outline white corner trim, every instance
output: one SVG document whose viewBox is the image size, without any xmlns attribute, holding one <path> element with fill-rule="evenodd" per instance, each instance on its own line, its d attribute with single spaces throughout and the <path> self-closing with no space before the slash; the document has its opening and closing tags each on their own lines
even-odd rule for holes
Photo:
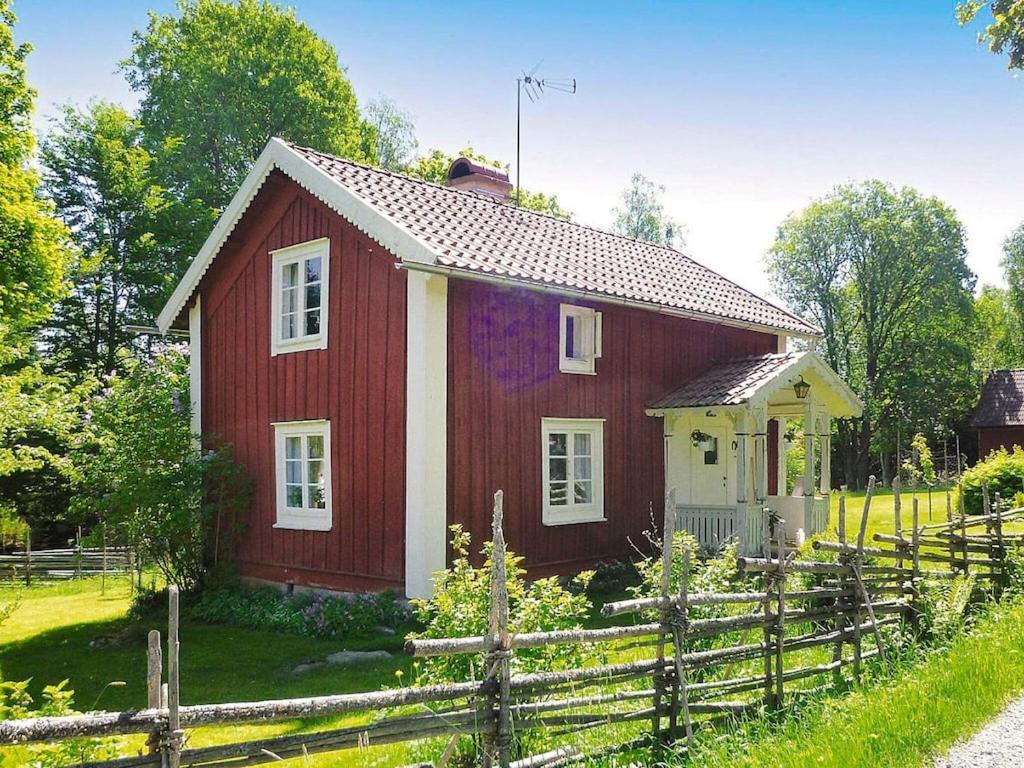
<svg viewBox="0 0 1024 768">
<path fill-rule="evenodd" d="M 189 309 L 189 382 L 191 411 L 190 420 L 190 428 L 198 447 L 199 440 L 202 430 L 202 346 L 201 323 L 201 297 L 197 296 L 194 303 Z"/>
<path fill-rule="evenodd" d="M 434 574 L 446 568 L 447 536 L 447 278 L 422 272 L 409 272 L 407 277 L 406 440 L 405 593 L 409 598 L 427 598 L 432 595 Z"/>
<path fill-rule="evenodd" d="M 403 261 L 430 264 L 436 263 L 437 253 L 423 241 L 310 162 L 280 139 L 275 137 L 270 139 L 218 221 L 157 318 L 157 326 L 165 332 L 180 313 L 212 262 L 273 169 L 278 169 Z"/>
<path fill-rule="evenodd" d="M 330 267 L 330 239 L 325 237 L 288 246 L 270 251 L 271 278 L 270 345 L 270 356 L 306 350 L 326 349 L 328 344 Z M 281 270 L 283 265 L 294 262 L 304 263 L 307 258 L 321 257 L 320 302 L 319 308 L 320 322 L 319 334 L 300 335 L 288 340 L 281 339 Z M 300 328 L 305 326 L 305 309 L 304 282 L 297 285 L 301 296 L 302 309 L 298 310 Z"/>
</svg>

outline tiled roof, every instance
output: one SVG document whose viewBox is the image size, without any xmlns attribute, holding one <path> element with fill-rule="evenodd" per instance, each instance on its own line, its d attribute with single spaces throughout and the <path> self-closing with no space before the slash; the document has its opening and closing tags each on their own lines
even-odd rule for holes
<svg viewBox="0 0 1024 768">
<path fill-rule="evenodd" d="M 729 322 L 752 325 L 803 335 L 819 335 L 817 328 L 739 286 L 674 249 L 657 246 L 494 201 L 483 196 L 452 189 L 352 162 L 291 144 L 290 148 L 380 213 L 410 233 L 436 254 L 438 266 L 519 281 L 642 303 Z"/>
<path fill-rule="evenodd" d="M 760 386 L 772 380 L 787 368 L 800 360 L 807 352 L 790 352 L 739 359 L 716 365 L 697 378 L 651 403 L 648 407 L 654 409 L 736 405 L 746 402 Z"/>
<path fill-rule="evenodd" d="M 1015 370 L 996 370 L 990 374 L 982 390 L 980 399 L 971 421 L 973 427 L 995 427 L 1024 425 L 1024 368 Z"/>
</svg>

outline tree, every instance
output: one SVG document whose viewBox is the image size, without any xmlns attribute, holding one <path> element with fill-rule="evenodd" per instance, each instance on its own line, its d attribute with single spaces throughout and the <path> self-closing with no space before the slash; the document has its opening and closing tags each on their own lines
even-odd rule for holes
<svg viewBox="0 0 1024 768">
<path fill-rule="evenodd" d="M 1008 69 L 1024 69 L 1024 0 L 997 0 L 987 3 L 982 0 L 968 0 L 956 4 L 956 14 L 958 22 L 963 26 L 973 21 L 987 4 L 991 12 L 992 20 L 979 35 L 979 42 L 987 43 L 992 53 L 1008 55 Z"/>
<path fill-rule="evenodd" d="M 612 209 L 613 219 L 612 229 L 619 234 L 649 243 L 671 247 L 683 247 L 685 243 L 683 228 L 666 214 L 662 200 L 666 188 L 655 184 L 640 173 L 634 173 L 622 195 L 622 207 Z"/>
<path fill-rule="evenodd" d="M 378 165 L 382 168 L 393 171 L 402 171 L 413 161 L 418 144 L 415 135 L 415 128 L 410 114 L 402 110 L 391 100 L 383 97 L 368 103 L 365 109 L 366 121 L 374 130 L 376 137 L 376 156 Z"/>
<path fill-rule="evenodd" d="M 143 127 L 120 106 L 99 101 L 82 110 L 67 106 L 42 145 L 45 190 L 60 217 L 70 228 L 78 248 L 71 272 L 72 293 L 58 304 L 46 335 L 50 357 L 66 370 L 77 372 L 90 370 L 99 376 L 123 367 L 123 351 L 131 349 L 136 337 L 125 329 L 126 324 L 151 325 L 176 277 L 184 267 L 182 255 L 169 248 L 177 222 L 173 214 L 184 210 L 174 205 L 155 179 L 155 160 L 144 145 Z"/>
<path fill-rule="evenodd" d="M 8 0 L 0 0 L 0 363 L 4 363 L 9 349 L 25 333 L 47 316 L 53 301 L 64 293 L 64 277 L 69 251 L 66 229 L 52 216 L 51 206 L 38 195 L 38 175 L 29 166 L 35 144 L 30 121 L 35 93 L 28 85 L 25 76 L 25 61 L 31 46 L 14 42 L 13 27 L 16 20 Z"/>
<path fill-rule="evenodd" d="M 977 338 L 974 355 L 974 366 L 979 375 L 984 376 L 992 370 L 1024 367 L 1024 327 L 1011 302 L 1008 290 L 990 285 L 984 285 L 975 299 L 975 314 L 977 321 Z"/>
<path fill-rule="evenodd" d="M 1024 222 L 1004 241 L 1002 265 L 1009 292 L 1009 299 L 1021 328 L 1024 329 Z"/>
<path fill-rule="evenodd" d="M 198 199 L 214 211 L 224 208 L 270 137 L 275 136 L 345 157 L 373 162 L 375 139 L 372 128 L 361 119 L 355 94 L 339 62 L 336 50 L 297 18 L 293 10 L 264 0 L 180 0 L 177 15 L 150 14 L 147 30 L 134 32 L 132 54 L 121 64 L 129 83 L 141 96 L 139 115 L 151 152 L 165 154 L 161 179 L 178 199 Z"/>
<path fill-rule="evenodd" d="M 940 200 L 875 180 L 840 187 L 783 222 L 768 257 L 769 275 L 778 294 L 795 311 L 811 317 L 823 330 L 823 353 L 829 364 L 857 390 L 866 406 L 863 418 L 840 423 L 837 447 L 847 482 L 857 485 L 867 477 L 871 457 L 879 459 L 884 470 L 891 468 L 884 457 L 894 452 L 897 430 L 908 437 L 918 431 L 939 439 L 962 418 L 974 402 L 977 380 L 972 367 L 971 343 L 974 335 L 973 274 L 965 263 L 964 231 L 954 212 Z"/>
</svg>

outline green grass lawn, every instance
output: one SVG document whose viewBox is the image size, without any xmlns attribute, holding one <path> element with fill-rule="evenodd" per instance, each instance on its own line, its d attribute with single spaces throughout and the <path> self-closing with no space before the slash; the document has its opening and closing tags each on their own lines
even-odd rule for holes
<svg viewBox="0 0 1024 768">
<path fill-rule="evenodd" d="M 76 694 L 76 708 L 114 710 L 146 707 L 146 634 L 150 628 L 166 631 L 166 619 L 158 615 L 138 624 L 125 618 L 131 593 L 127 579 L 109 580 L 105 596 L 100 594 L 99 580 L 89 579 L 14 590 L 0 586 L 0 601 L 20 592 L 20 604 L 0 630 L 0 679 L 17 680 L 32 678 L 31 692 L 36 697 L 44 686 L 68 679 Z M 186 622 L 181 627 L 181 700 L 187 704 L 309 696 L 374 690 L 395 682 L 398 671 L 409 681 L 412 660 L 402 652 L 403 632 L 344 641 L 337 641 Z M 274 735 L 325 726 L 357 723 L 357 718 L 342 717 L 258 725 L 190 730 L 190 745 L 195 746 Z M 291 669 L 300 662 L 317 659 L 343 648 L 353 650 L 373 648 L 392 652 L 391 660 L 359 666 L 324 666 L 295 676 Z M 354 764 L 391 764 L 402 757 L 400 747 L 334 754 L 301 763 L 308 766 L 339 765 L 340 755 L 350 755 Z M 113 681 L 124 681 L 124 687 L 107 685 Z"/>
</svg>

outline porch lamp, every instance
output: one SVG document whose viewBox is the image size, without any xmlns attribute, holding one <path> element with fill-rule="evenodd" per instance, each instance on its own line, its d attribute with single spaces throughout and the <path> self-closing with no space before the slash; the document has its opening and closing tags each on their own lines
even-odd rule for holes
<svg viewBox="0 0 1024 768">
<path fill-rule="evenodd" d="M 793 385 L 794 392 L 797 398 L 798 399 L 802 400 L 807 398 L 811 385 L 805 381 L 801 374 L 799 381 Z"/>
</svg>

